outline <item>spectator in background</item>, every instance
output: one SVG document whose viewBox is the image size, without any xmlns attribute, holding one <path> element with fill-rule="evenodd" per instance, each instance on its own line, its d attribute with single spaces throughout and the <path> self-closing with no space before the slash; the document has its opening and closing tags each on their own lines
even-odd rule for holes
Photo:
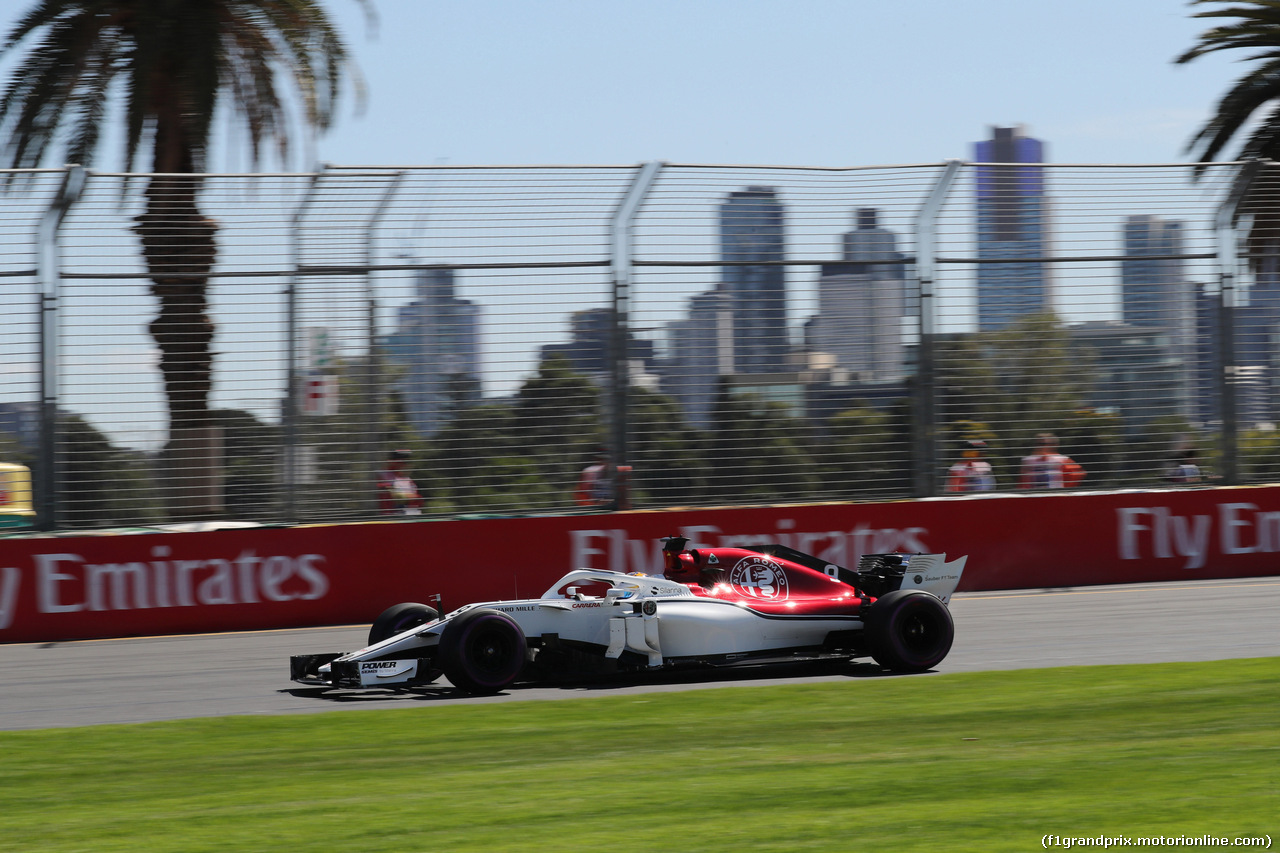
<svg viewBox="0 0 1280 853">
<path fill-rule="evenodd" d="M 995 480 L 991 465 L 985 460 L 981 458 L 986 446 L 986 442 L 979 440 L 972 440 L 965 443 L 961 460 L 951 466 L 946 487 L 947 492 L 957 493 L 992 490 L 995 486 Z"/>
<path fill-rule="evenodd" d="M 628 479 L 632 466 L 621 465 L 617 466 L 612 465 L 607 449 L 599 448 L 592 463 L 582 471 L 575 494 L 575 501 L 580 507 L 601 510 L 630 508 Z"/>
<path fill-rule="evenodd" d="M 380 512 L 384 515 L 421 515 L 422 500 L 416 484 L 407 471 L 407 461 L 411 455 L 408 450 L 394 450 L 389 453 L 385 468 L 379 474 L 377 485 Z"/>
<path fill-rule="evenodd" d="M 591 464 L 584 468 L 580 476 L 574 499 L 578 505 L 585 508 L 604 508 L 612 503 L 612 479 L 609 469 L 607 453 L 601 448 L 595 455 Z"/>
<path fill-rule="evenodd" d="M 1198 463 L 1198 455 L 1194 449 L 1187 449 L 1181 453 L 1175 461 L 1167 476 L 1168 480 L 1173 483 L 1182 485 L 1189 484 L 1197 484 L 1201 482 L 1202 476 Z"/>
<path fill-rule="evenodd" d="M 1031 454 L 1023 458 L 1020 484 L 1022 489 L 1059 489 L 1075 485 L 1084 479 L 1085 473 L 1082 467 L 1067 456 L 1058 452 L 1058 439 L 1053 433 L 1044 432 L 1037 435 L 1037 446 Z"/>
</svg>

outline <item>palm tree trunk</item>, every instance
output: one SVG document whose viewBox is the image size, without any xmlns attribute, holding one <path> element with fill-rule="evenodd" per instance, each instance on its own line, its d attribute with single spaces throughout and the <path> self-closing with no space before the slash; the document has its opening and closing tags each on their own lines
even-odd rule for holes
<svg viewBox="0 0 1280 853">
<path fill-rule="evenodd" d="M 208 404 L 212 378 L 212 341 L 215 327 L 207 314 L 209 276 L 216 258 L 216 222 L 204 216 L 196 203 L 201 179 L 196 175 L 159 175 L 152 178 L 145 192 L 146 209 L 135 221 L 151 283 L 151 291 L 159 303 L 159 312 L 148 328 L 160 351 L 160 364 L 169 410 L 169 437 L 162 457 L 158 481 L 171 520 L 195 520 L 216 517 L 223 513 L 222 440 Z"/>
</svg>

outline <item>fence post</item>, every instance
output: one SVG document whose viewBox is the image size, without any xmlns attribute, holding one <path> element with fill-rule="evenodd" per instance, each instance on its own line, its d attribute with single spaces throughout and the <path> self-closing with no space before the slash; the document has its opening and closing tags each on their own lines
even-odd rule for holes
<svg viewBox="0 0 1280 853">
<path fill-rule="evenodd" d="M 914 393 L 912 427 L 913 461 L 913 497 L 931 497 L 938 493 L 938 470 L 936 408 L 936 371 L 934 345 L 936 330 L 936 307 L 934 287 L 937 279 L 937 219 L 963 163 L 959 160 L 948 160 L 928 195 L 917 217 L 915 263 L 918 291 L 919 335 Z"/>
<path fill-rule="evenodd" d="M 612 509 L 628 508 L 629 500 L 625 494 L 627 480 L 619 474 L 618 467 L 628 464 L 629 391 L 630 377 L 628 342 L 632 247 L 632 230 L 637 213 L 663 166 L 660 161 L 651 161 L 640 166 L 615 212 L 610 229 L 612 289 L 609 342 L 610 386 L 608 413 L 610 462 L 613 479 Z"/>
<path fill-rule="evenodd" d="M 1236 280 L 1240 262 L 1237 228 L 1240 208 L 1262 166 L 1262 160 L 1251 160 L 1240 165 L 1228 194 L 1217 211 L 1215 222 L 1217 263 L 1219 270 L 1219 290 L 1216 308 L 1216 330 L 1218 341 L 1214 374 L 1222 424 L 1222 484 L 1237 485 L 1240 480 L 1239 451 L 1239 427 L 1237 407 L 1236 385 L 1239 378 L 1236 355 L 1235 315 L 1238 299 Z"/>
<path fill-rule="evenodd" d="M 377 515 L 376 483 L 380 469 L 383 432 L 381 370 L 377 352 L 377 301 L 372 268 L 375 262 L 374 234 L 392 199 L 399 189 L 405 175 L 405 171 L 396 171 L 391 181 L 366 225 L 365 238 L 365 278 L 367 310 L 366 320 L 367 358 L 363 395 L 364 439 L 364 471 L 367 481 L 366 497 L 360 502 L 368 507 L 371 515 Z"/>
<path fill-rule="evenodd" d="M 298 289 L 301 277 L 301 232 L 302 222 L 328 167 L 325 163 L 320 171 L 311 175 L 311 182 L 292 218 L 290 234 L 290 247 L 293 272 L 286 289 L 286 384 L 283 417 L 284 444 L 283 463 L 283 514 L 285 523 L 293 524 L 298 522 L 297 496 L 299 453 L 299 422 L 298 331 Z"/>
<path fill-rule="evenodd" d="M 59 518 L 59 503 L 57 473 L 57 412 L 59 396 L 58 335 L 59 328 L 58 313 L 61 277 L 58 238 L 60 228 L 67 214 L 80 197 L 86 181 L 86 171 L 80 164 L 68 165 L 60 189 L 42 218 L 38 231 L 38 277 L 40 285 L 39 308 L 40 387 L 38 469 L 35 483 L 36 527 L 41 530 L 57 529 Z"/>
</svg>

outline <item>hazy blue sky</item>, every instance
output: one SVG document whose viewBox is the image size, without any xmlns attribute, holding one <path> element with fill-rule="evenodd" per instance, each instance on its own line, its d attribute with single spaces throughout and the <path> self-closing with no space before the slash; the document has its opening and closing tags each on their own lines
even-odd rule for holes
<svg viewBox="0 0 1280 853">
<path fill-rule="evenodd" d="M 859 0 L 647 0 L 643 2 L 556 0 L 537 2 L 375 0 L 379 21 L 375 32 L 366 26 L 355 0 L 329 0 L 370 87 L 364 115 L 345 109 L 335 130 L 297 158 L 299 168 L 320 160 L 343 164 L 501 164 L 675 162 L 841 166 L 920 162 L 972 157 L 971 145 L 992 124 L 1025 124 L 1048 144 L 1054 162 L 1168 162 L 1184 160 L 1186 142 L 1241 69 L 1226 58 L 1210 57 L 1179 67 L 1171 61 L 1210 25 L 1181 0 L 918 0 L 896 3 Z"/>
<path fill-rule="evenodd" d="M 1185 143 L 1241 69 L 1226 58 L 1210 57 L 1182 67 L 1171 62 L 1208 26 L 1184 0 L 912 0 L 892 3 L 867 0 L 466 0 L 371 0 L 379 22 L 371 29 L 355 0 L 327 0 L 368 83 L 368 104 L 361 115 L 349 100 L 334 130 L 313 145 L 299 145 L 286 169 L 307 171 L 320 160 L 344 165 L 613 164 L 656 160 L 691 163 L 841 166 L 925 162 L 972 157 L 971 145 L 992 124 L 1025 124 L 1048 144 L 1053 162 L 1168 162 L 1184 160 Z M 247 168 L 245 154 L 219 133 L 211 167 L 235 172 Z M 7 26 L 34 0 L 0 0 L 0 21 Z M 120 170 L 116 135 L 95 168 Z"/>
</svg>

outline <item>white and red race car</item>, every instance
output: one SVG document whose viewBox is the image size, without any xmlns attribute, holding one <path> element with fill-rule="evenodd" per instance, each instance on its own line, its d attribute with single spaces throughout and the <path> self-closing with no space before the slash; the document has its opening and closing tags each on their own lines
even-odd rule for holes
<svg viewBox="0 0 1280 853">
<path fill-rule="evenodd" d="M 300 683 L 341 688 L 409 688 L 433 683 L 442 673 L 456 687 L 470 693 L 497 693 L 519 680 L 544 680 L 685 666 L 721 666 L 869 657 L 893 672 L 917 672 L 935 667 L 949 652 L 955 632 L 947 604 L 958 585 L 966 557 L 947 563 L 945 554 L 885 554 L 864 556 L 854 571 L 777 544 L 755 547 L 686 549 L 687 539 L 670 537 L 664 550 L 665 577 L 582 569 L 565 575 L 539 599 L 471 603 L 441 617 L 435 609 L 420 603 L 398 604 L 383 612 L 371 626 L 368 646 L 353 652 L 297 655 L 291 658 L 291 678 Z"/>
</svg>

